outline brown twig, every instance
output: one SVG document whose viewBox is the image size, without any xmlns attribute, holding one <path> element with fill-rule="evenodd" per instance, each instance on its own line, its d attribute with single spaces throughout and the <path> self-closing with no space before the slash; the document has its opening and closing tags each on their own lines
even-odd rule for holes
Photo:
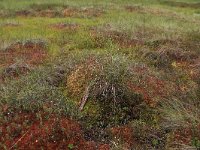
<svg viewBox="0 0 200 150">
<path fill-rule="evenodd" d="M 79 110 L 82 111 L 87 101 L 89 96 L 90 86 L 91 85 L 87 86 L 86 91 L 85 89 L 85 93 L 81 101 L 80 105 Z"/>
<path fill-rule="evenodd" d="M 28 130 L 27 132 L 23 134 L 24 135 L 20 137 L 9 149 L 10 150 L 16 145 L 19 143 L 17 142 L 20 142 L 23 137 L 30 131 Z"/>
</svg>

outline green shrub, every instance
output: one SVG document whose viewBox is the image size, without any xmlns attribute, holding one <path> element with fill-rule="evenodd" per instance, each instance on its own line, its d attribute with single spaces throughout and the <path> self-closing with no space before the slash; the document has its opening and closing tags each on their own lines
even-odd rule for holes
<svg viewBox="0 0 200 150">
<path fill-rule="evenodd" d="M 21 79 L 15 80 L 9 80 L 5 83 L 0 85 L 0 97 L 1 101 L 0 102 L 1 106 L 5 106 L 5 105 L 9 106 L 8 111 L 8 112 L 13 113 L 18 110 L 36 112 L 40 110 L 43 110 L 47 112 L 60 114 L 63 115 L 75 116 L 77 113 L 75 107 L 71 102 L 67 100 L 67 97 L 63 94 L 62 90 L 57 87 L 53 85 L 50 85 L 47 79 L 50 75 L 51 69 L 43 68 L 40 70 L 34 71 L 28 75 L 20 78 Z M 45 69 L 49 70 L 45 72 Z"/>
</svg>

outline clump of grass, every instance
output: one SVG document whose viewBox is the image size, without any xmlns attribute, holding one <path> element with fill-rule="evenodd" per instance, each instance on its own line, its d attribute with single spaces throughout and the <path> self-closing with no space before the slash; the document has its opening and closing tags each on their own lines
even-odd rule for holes
<svg viewBox="0 0 200 150">
<path fill-rule="evenodd" d="M 142 67 L 138 64 L 132 61 L 127 60 L 125 56 L 117 54 L 111 55 L 107 53 L 97 54 L 90 52 L 90 55 L 87 51 L 87 56 L 81 53 L 81 57 L 74 65 L 69 71 L 66 77 L 66 91 L 69 96 L 75 99 L 75 101 L 79 103 L 80 108 L 79 109 L 84 111 L 84 108 L 91 109 L 95 108 L 93 104 L 97 106 L 95 111 L 99 117 L 97 122 L 90 121 L 100 126 L 104 127 L 119 124 L 124 124 L 128 123 L 131 119 L 138 119 L 140 115 L 141 109 L 145 109 L 144 105 L 153 103 L 151 99 L 152 95 L 147 98 L 147 92 L 144 87 L 138 85 L 141 79 L 140 76 L 140 72 L 142 75 Z M 154 85 L 151 87 L 149 79 L 154 80 L 160 84 L 157 78 L 152 77 L 148 79 L 148 75 L 149 76 L 158 76 L 150 71 L 149 73 L 147 70 L 146 74 L 147 78 L 143 79 L 145 84 L 151 89 L 149 90 L 154 90 Z M 93 100 L 92 108 L 87 108 L 87 101 L 88 103 Z M 133 71 L 140 71 L 138 73 Z M 144 101 L 145 97 L 147 99 Z M 76 58 L 78 57 L 76 54 Z M 90 120 L 91 118 L 87 119 Z"/>
<path fill-rule="evenodd" d="M 171 141 L 172 146 L 179 146 L 183 144 L 190 147 L 192 146 L 198 148 L 197 141 L 195 145 L 194 143 L 194 139 L 196 139 L 196 141 L 200 140 L 199 133 L 200 127 L 199 129 L 200 121 L 200 117 L 199 119 L 200 114 L 199 107 L 199 98 L 197 94 L 196 94 L 194 90 L 192 95 L 191 92 L 186 97 L 181 99 L 181 100 L 177 98 L 173 98 L 169 100 L 167 100 L 161 103 L 162 104 L 161 111 L 163 113 L 165 121 L 163 125 L 167 130 L 171 130 L 175 134 L 171 138 L 176 141 L 172 142 Z M 175 138 L 178 137 L 180 138 Z"/>
<path fill-rule="evenodd" d="M 199 106 L 199 102 L 198 98 L 190 97 L 189 100 L 179 100 L 175 98 L 174 99 L 163 102 L 163 108 L 166 108 L 162 110 L 164 111 L 164 113 L 166 116 L 167 120 L 173 124 L 171 125 L 187 127 L 190 124 L 194 124 L 192 123 L 198 124 L 200 123 L 199 120 L 200 122 L 199 116 L 199 112 L 198 108 Z"/>
</svg>

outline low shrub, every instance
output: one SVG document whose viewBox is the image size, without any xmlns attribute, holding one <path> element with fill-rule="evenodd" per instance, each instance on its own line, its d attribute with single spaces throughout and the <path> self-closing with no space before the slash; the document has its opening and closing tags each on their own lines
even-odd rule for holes
<svg viewBox="0 0 200 150">
<path fill-rule="evenodd" d="M 53 113 L 57 113 L 63 115 L 68 115 L 73 116 L 73 113 L 76 114 L 76 110 L 72 103 L 69 102 L 71 101 L 67 101 L 67 98 L 59 88 L 55 86 L 50 84 L 47 79 L 50 75 L 51 70 L 45 71 L 39 69 L 30 73 L 30 74 L 26 76 L 22 76 L 22 77 L 16 80 L 8 80 L 4 83 L 0 85 L 0 100 L 1 108 L 4 113 L 8 113 L 12 115 L 17 111 L 29 111 L 33 112 L 41 110 Z"/>
</svg>

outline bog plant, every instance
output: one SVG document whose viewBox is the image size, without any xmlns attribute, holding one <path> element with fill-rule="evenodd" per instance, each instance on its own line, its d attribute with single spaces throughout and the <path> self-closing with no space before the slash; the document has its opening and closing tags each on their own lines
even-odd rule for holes
<svg viewBox="0 0 200 150">
<path fill-rule="evenodd" d="M 12 114 L 16 111 L 18 110 L 36 112 L 40 110 L 43 110 L 50 113 L 56 113 L 66 115 L 70 115 L 70 117 L 73 113 L 77 114 L 75 113 L 77 112 L 73 111 L 74 107 L 72 103 L 70 103 L 59 88 L 54 86 L 50 85 L 47 79 L 48 79 L 48 75 L 49 73 L 38 70 L 26 76 L 22 77 L 18 80 L 11 80 L 10 82 L 9 78 L 5 84 L 1 84 L 0 89 L 1 106 L 6 107 L 4 106 L 9 106 L 7 110 L 6 109 L 6 113 Z"/>
<path fill-rule="evenodd" d="M 64 127 L 62 123 L 73 123 L 74 120 L 65 120 L 69 118 L 80 122 L 84 137 L 89 141 L 100 143 L 108 143 L 117 149 L 124 149 L 129 142 L 123 141 L 110 143 L 113 139 L 106 130 L 120 126 L 122 128 L 132 122 L 138 123 L 130 127 L 133 131 L 134 145 L 129 149 L 175 149 L 181 146 L 185 149 L 199 149 L 199 135 L 200 115 L 199 111 L 200 83 L 199 77 L 200 73 L 199 64 L 200 45 L 199 18 L 198 12 L 199 6 L 198 0 L 177 0 L 164 2 L 156 0 L 119 0 L 114 2 L 110 0 L 70 0 L 66 1 L 60 0 L 21 0 L 17 2 L 10 0 L 0 0 L 0 132 L 0 149 L 25 149 L 29 149 L 30 144 L 36 144 L 31 141 L 24 142 L 21 146 L 14 142 L 30 129 L 28 128 L 39 125 L 41 133 L 44 127 L 46 134 L 51 127 L 45 124 L 51 124 L 52 118 L 56 120 L 52 134 L 48 136 L 52 145 L 59 143 L 64 143 L 64 148 L 73 149 L 86 149 L 71 141 L 65 143 L 64 139 L 68 137 L 64 134 L 60 135 L 59 133 L 73 134 L 78 132 L 73 130 L 65 131 L 69 124 Z M 39 139 L 45 143 L 38 132 Z M 53 143 L 56 138 L 59 142 Z M 59 121 L 62 125 L 58 127 Z"/>
</svg>

